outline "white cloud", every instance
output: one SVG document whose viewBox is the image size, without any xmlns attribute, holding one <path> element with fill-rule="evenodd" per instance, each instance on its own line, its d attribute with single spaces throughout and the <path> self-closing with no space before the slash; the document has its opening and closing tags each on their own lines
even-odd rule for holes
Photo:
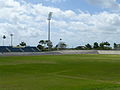
<svg viewBox="0 0 120 90">
<path fill-rule="evenodd" d="M 4 1 L 5 0 L 0 0 L 0 6 L 1 8 L 6 7 L 17 7 L 21 5 L 16 1 L 12 0 L 8 0 Z"/>
<path fill-rule="evenodd" d="M 116 2 L 118 1 L 116 0 L 87 0 L 88 2 L 94 5 L 97 5 L 102 7 L 103 8 L 110 8 L 119 10 L 120 8 L 120 4 Z"/>
<path fill-rule="evenodd" d="M 37 45 L 40 39 L 47 39 L 47 16 L 50 11 L 54 12 L 53 13 L 53 17 L 51 23 L 51 38 L 54 43 L 54 44 L 58 43 L 60 38 L 61 38 L 70 46 L 74 46 L 82 44 L 91 43 L 95 42 L 96 41 L 100 42 L 103 41 L 107 41 L 114 42 L 114 41 L 118 42 L 120 33 L 120 15 L 117 13 L 102 12 L 100 13 L 91 15 L 90 13 L 86 13 L 82 12 L 78 13 L 78 14 L 71 10 L 68 10 L 64 11 L 58 8 L 47 7 L 42 5 L 43 4 L 34 4 L 26 3 L 20 4 L 19 2 L 12 0 L 2 0 L 0 1 L 5 4 L 0 5 L 2 8 L 1 10 L 0 8 L 0 30 L 1 42 L 2 40 L 2 35 L 6 34 L 5 35 L 7 36 L 6 41 L 6 45 L 9 45 L 10 37 L 10 33 L 13 33 L 14 35 L 14 45 L 17 45 L 20 41 L 24 41 L 27 42 L 28 45 Z M 1 45 L 3 44 L 1 43 L 0 43 Z"/>
<path fill-rule="evenodd" d="M 64 2 L 67 0 L 46 0 L 44 1 L 48 1 L 53 3 L 57 3 Z"/>
</svg>

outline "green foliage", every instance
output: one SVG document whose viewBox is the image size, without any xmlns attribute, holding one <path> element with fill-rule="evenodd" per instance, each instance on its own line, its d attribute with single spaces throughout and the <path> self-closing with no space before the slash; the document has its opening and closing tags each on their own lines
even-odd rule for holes
<svg viewBox="0 0 120 90">
<path fill-rule="evenodd" d="M 21 56 L 7 57 L 0 57 L 0 90 L 119 90 L 120 88 L 120 83 L 119 85 L 120 79 L 120 56 L 118 55 L 63 55 L 53 56 L 49 55 L 51 56 L 25 56 L 19 57 Z"/>
<path fill-rule="evenodd" d="M 40 40 L 39 43 L 41 45 L 45 44 L 45 41 L 44 40 Z"/>
<path fill-rule="evenodd" d="M 108 42 L 103 42 L 101 43 L 100 44 L 100 45 L 98 49 L 105 50 L 111 50 L 112 48 L 111 46 L 110 48 L 110 43 Z"/>
<path fill-rule="evenodd" d="M 22 41 L 19 45 L 22 46 L 26 46 L 26 43 Z"/>
<path fill-rule="evenodd" d="M 44 50 L 44 47 L 42 45 L 38 45 L 37 48 L 41 49 L 39 50 Z"/>
<path fill-rule="evenodd" d="M 98 49 L 99 48 L 99 44 L 96 42 L 95 42 L 93 47 L 94 49 Z"/>
<path fill-rule="evenodd" d="M 74 49 L 79 50 L 85 50 L 85 46 L 78 46 Z"/>
<path fill-rule="evenodd" d="M 92 46 L 89 44 L 87 44 L 85 45 L 86 49 L 92 49 Z"/>
<path fill-rule="evenodd" d="M 117 44 L 115 42 L 114 45 L 114 49 L 117 48 Z"/>
<path fill-rule="evenodd" d="M 100 47 L 110 46 L 110 43 L 106 42 L 102 42 L 101 44 L 100 42 Z"/>
<path fill-rule="evenodd" d="M 38 48 L 43 51 L 47 51 L 49 46 L 50 50 L 53 46 L 51 41 L 45 40 L 40 40 L 39 43 Z"/>
<path fill-rule="evenodd" d="M 39 43 L 39 45 L 41 45 L 45 48 L 48 41 L 49 40 L 40 40 Z"/>
<path fill-rule="evenodd" d="M 103 42 L 99 44 L 100 43 L 96 42 L 93 44 L 93 48 L 92 45 L 89 44 L 89 43 L 84 46 L 78 46 L 74 49 L 81 50 L 89 50 L 93 49 L 98 50 L 111 50 L 112 48 L 111 46 L 110 48 L 110 43 L 108 42 Z"/>
<path fill-rule="evenodd" d="M 55 48 L 60 49 L 58 50 L 62 50 L 66 49 L 67 45 L 67 44 L 63 42 L 59 42 L 56 46 Z"/>
<path fill-rule="evenodd" d="M 48 49 L 52 49 L 53 45 L 51 41 L 47 41 L 47 46 L 50 48 Z"/>
</svg>

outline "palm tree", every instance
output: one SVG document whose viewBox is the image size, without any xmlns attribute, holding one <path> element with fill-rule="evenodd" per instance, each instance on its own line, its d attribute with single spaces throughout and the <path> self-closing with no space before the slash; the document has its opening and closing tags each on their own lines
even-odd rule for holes
<svg viewBox="0 0 120 90">
<path fill-rule="evenodd" d="M 50 40 L 46 40 L 46 44 L 47 44 L 49 51 L 53 46 L 53 45 L 51 41 Z"/>
<path fill-rule="evenodd" d="M 56 46 L 56 47 L 58 50 L 61 49 L 65 49 L 67 46 L 67 44 L 63 42 L 59 42 Z"/>
<path fill-rule="evenodd" d="M 6 38 L 6 36 L 4 34 L 2 38 L 3 38 L 3 47 L 4 45 L 4 41 Z"/>
<path fill-rule="evenodd" d="M 89 43 L 85 45 L 86 49 L 92 49 L 92 47 Z"/>
<path fill-rule="evenodd" d="M 114 44 L 114 49 L 116 49 L 118 45 L 115 43 Z"/>
<path fill-rule="evenodd" d="M 95 42 L 93 47 L 94 49 L 98 49 L 99 48 L 99 44 L 96 42 Z"/>
<path fill-rule="evenodd" d="M 44 44 L 44 40 L 41 40 L 40 39 L 39 44 L 43 45 Z"/>
<path fill-rule="evenodd" d="M 44 46 L 45 49 L 46 41 L 47 40 L 40 40 L 39 43 L 40 45 Z"/>
<path fill-rule="evenodd" d="M 26 43 L 22 41 L 20 44 L 20 46 L 26 46 Z"/>
<path fill-rule="evenodd" d="M 46 47 L 47 46 L 49 41 L 48 40 L 44 40 L 44 47 Z"/>
<path fill-rule="evenodd" d="M 68 46 L 64 43 L 61 43 L 61 48 L 64 49 Z"/>
</svg>

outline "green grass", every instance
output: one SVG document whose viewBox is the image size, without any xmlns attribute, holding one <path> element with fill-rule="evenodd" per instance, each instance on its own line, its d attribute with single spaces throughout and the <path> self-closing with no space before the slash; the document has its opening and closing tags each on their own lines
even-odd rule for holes
<svg viewBox="0 0 120 90">
<path fill-rule="evenodd" d="M 0 90 L 120 90 L 120 55 L 59 55 L 57 56 L 18 56 L 4 57 L 0 57 Z"/>
</svg>

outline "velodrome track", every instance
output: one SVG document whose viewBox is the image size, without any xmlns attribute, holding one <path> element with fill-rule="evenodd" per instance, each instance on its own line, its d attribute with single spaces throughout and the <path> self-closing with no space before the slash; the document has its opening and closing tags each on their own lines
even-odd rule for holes
<svg viewBox="0 0 120 90">
<path fill-rule="evenodd" d="M 42 52 L 12 52 L 4 53 L 0 53 L 0 56 L 29 56 L 42 55 L 59 55 L 72 54 L 114 54 L 119 55 L 120 54 L 120 50 L 62 50 L 60 51 L 56 51 Z"/>
</svg>

